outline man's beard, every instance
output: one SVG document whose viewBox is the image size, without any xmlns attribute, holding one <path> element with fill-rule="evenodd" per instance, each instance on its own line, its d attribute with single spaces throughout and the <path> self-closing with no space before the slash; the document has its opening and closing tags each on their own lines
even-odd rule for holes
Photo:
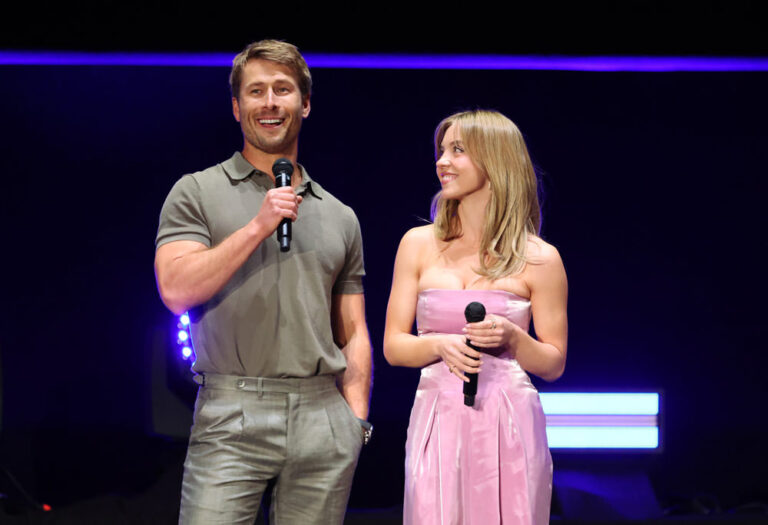
<svg viewBox="0 0 768 525">
<path fill-rule="evenodd" d="M 273 154 L 288 153 L 289 146 L 294 143 L 300 129 L 300 125 L 295 130 L 290 127 L 284 130 L 282 134 L 274 137 L 266 137 L 258 133 L 254 128 L 258 123 L 254 125 L 245 126 L 243 131 L 245 140 L 255 148 L 269 154 Z"/>
</svg>

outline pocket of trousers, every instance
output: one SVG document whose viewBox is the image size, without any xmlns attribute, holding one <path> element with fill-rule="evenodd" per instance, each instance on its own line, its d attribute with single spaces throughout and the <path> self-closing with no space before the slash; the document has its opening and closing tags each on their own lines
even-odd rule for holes
<svg viewBox="0 0 768 525">
<path fill-rule="evenodd" d="M 199 439 L 227 437 L 229 439 L 240 440 L 242 434 L 244 419 L 242 403 L 242 392 L 229 390 L 207 388 L 203 387 L 199 391 L 195 409 L 193 433 Z"/>
<path fill-rule="evenodd" d="M 363 434 L 361 425 L 351 408 L 341 394 L 337 392 L 334 397 L 337 398 L 325 408 L 327 412 L 333 433 L 338 445 L 342 445 L 341 440 L 345 439 L 344 436 L 348 436 L 346 442 L 347 446 L 353 446 L 362 447 L 363 441 Z M 343 451 L 340 447 L 340 452 L 345 452 L 349 449 L 345 446 Z"/>
</svg>

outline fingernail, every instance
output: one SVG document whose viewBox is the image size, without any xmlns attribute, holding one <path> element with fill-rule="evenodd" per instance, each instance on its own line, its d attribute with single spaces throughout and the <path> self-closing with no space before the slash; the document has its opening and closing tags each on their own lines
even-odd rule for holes
<svg viewBox="0 0 768 525">
<path fill-rule="evenodd" d="M 463 329 L 462 327 L 462 332 L 466 333 L 467 331 L 466 327 L 464 327 Z"/>
</svg>

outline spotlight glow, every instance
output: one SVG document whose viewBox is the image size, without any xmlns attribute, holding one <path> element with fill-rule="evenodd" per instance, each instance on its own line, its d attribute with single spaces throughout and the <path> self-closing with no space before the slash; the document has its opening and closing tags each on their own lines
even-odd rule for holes
<svg viewBox="0 0 768 525">
<path fill-rule="evenodd" d="M 553 56 L 531 55 L 450 55 L 428 54 L 362 54 L 318 53 L 306 52 L 304 56 L 310 68 L 355 69 L 369 69 L 513 70 L 578 71 L 603 72 L 627 71 L 640 72 L 761 72 L 768 71 L 768 57 L 687 57 L 621 56 Z M 0 65 L 87 66 L 209 67 L 231 68 L 232 53 L 174 53 L 98 52 L 25 51 L 0 50 Z"/>
<path fill-rule="evenodd" d="M 646 427 L 575 426 L 562 426 L 556 427 L 548 426 L 546 431 L 550 448 L 611 449 L 631 448 L 636 449 L 656 449 L 659 444 L 659 430 L 656 426 Z"/>
<path fill-rule="evenodd" d="M 178 330 L 176 342 L 178 346 L 178 351 L 181 357 L 185 361 L 195 358 L 194 351 L 189 330 L 190 320 L 188 313 L 185 313 L 179 316 L 176 321 L 176 326 Z"/>
<path fill-rule="evenodd" d="M 659 411 L 659 393 L 541 393 L 540 397 L 545 414 L 576 415 L 657 415 Z"/>
<path fill-rule="evenodd" d="M 581 449 L 655 449 L 659 447 L 660 437 L 658 421 L 660 394 L 656 393 L 541 393 L 540 398 L 547 420 L 547 434 L 550 448 Z"/>
</svg>

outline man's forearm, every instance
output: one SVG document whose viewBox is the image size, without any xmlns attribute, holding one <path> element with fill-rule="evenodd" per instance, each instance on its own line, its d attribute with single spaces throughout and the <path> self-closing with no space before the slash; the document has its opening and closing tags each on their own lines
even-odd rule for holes
<svg viewBox="0 0 768 525">
<path fill-rule="evenodd" d="M 341 377 L 340 388 L 343 396 L 356 416 L 362 419 L 367 419 L 368 415 L 372 376 L 372 368 L 371 347 L 367 331 L 361 331 L 352 336 L 347 345 L 342 349 L 347 361 L 347 368 Z"/>
</svg>

